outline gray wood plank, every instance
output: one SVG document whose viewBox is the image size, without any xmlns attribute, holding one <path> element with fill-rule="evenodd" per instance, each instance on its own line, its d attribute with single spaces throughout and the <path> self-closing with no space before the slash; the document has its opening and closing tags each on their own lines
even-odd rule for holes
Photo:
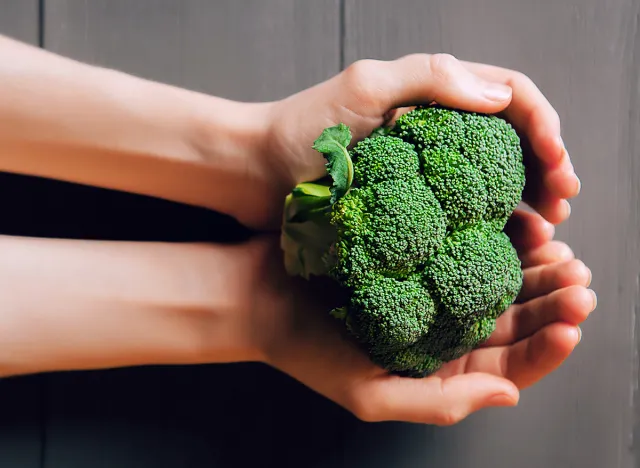
<svg viewBox="0 0 640 468">
<path fill-rule="evenodd" d="M 444 430 L 401 424 L 363 425 L 296 384 L 261 367 L 245 366 L 132 370 L 55 376 L 49 400 L 51 411 L 47 433 L 47 467 L 132 466 L 324 466 L 573 467 L 634 467 L 632 452 L 633 401 L 637 366 L 632 318 L 637 306 L 638 168 L 634 160 L 638 147 L 638 75 L 637 0 L 551 2 L 490 0 L 480 5 L 470 0 L 395 1 L 345 0 L 345 63 L 364 57 L 392 58 L 418 50 L 451 52 L 462 58 L 508 66 L 528 73 L 542 88 L 563 117 L 565 138 L 583 183 L 583 193 L 573 204 L 573 219 L 558 232 L 594 270 L 594 287 L 600 295 L 599 312 L 584 325 L 584 341 L 563 368 L 543 383 L 525 392 L 519 409 L 480 413 L 457 427 Z M 47 1 L 46 43 L 52 50 L 133 73 L 237 99 L 272 99 L 294 92 L 334 74 L 339 66 L 339 25 L 336 2 L 254 1 L 55 1 Z"/>
<path fill-rule="evenodd" d="M 282 375 L 259 365 L 130 369 L 49 375 L 46 468 L 143 467 L 181 467 L 310 466 L 304 460 L 317 460 L 318 466 L 339 466 L 342 454 L 340 441 L 327 445 L 327 433 L 350 419 L 345 412 Z M 325 79 L 339 71 L 339 5 L 337 0 L 306 2 L 291 0 L 158 1 L 96 0 L 92 2 L 48 0 L 45 19 L 45 44 L 48 49 L 96 64 L 233 99 L 250 100 L 277 99 Z M 112 236 L 111 223 L 118 225 L 117 235 L 143 238 L 151 235 L 158 240 L 184 240 L 193 235 L 199 218 L 183 215 L 180 219 L 191 219 L 191 234 L 170 231 L 168 225 L 185 225 L 180 222 L 165 222 L 180 217 L 178 208 L 156 205 L 154 212 L 164 220 L 150 229 L 134 219 L 130 198 L 94 193 L 89 204 L 78 201 L 78 190 L 53 186 L 48 190 L 56 194 L 56 206 L 84 205 L 70 210 L 86 214 L 90 204 L 100 203 L 94 211 L 113 220 L 107 223 L 81 215 L 71 224 L 69 213 L 63 215 L 66 234 L 91 232 L 93 237 Z M 137 202 L 140 214 L 149 206 Z M 201 222 L 200 230 L 209 223 Z M 122 221 L 123 209 L 127 222 Z"/>
<path fill-rule="evenodd" d="M 43 431 L 43 419 L 45 415 L 43 404 L 43 391 L 46 380 L 43 376 L 33 376 L 29 377 L 0 380 L 0 467 L 40 468 L 44 448 Z M 0 34 L 33 44 L 39 44 L 39 0 L 0 0 Z M 13 177 L 3 177 L 3 184 L 0 190 L 4 195 L 11 195 L 16 182 Z M 2 234 L 7 234 L 7 222 L 0 228 Z M 4 218 L 10 225 L 11 220 Z M 16 201 L 20 198 L 10 198 Z M 0 217 L 3 211 L 0 207 Z"/>
<path fill-rule="evenodd" d="M 39 0 L 0 0 L 0 34 L 33 44 L 37 44 L 39 39 Z"/>
<path fill-rule="evenodd" d="M 30 376 L 11 379 L 0 380 L 0 466 L 4 467 L 29 468 L 40 468 L 44 447 L 43 430 L 45 411 L 43 404 L 45 381 L 44 376 Z"/>
<path fill-rule="evenodd" d="M 565 365 L 542 383 L 525 391 L 518 409 L 480 413 L 454 428 L 436 431 L 404 428 L 407 432 L 424 430 L 428 439 L 425 448 L 412 448 L 412 454 L 423 454 L 424 463 L 411 455 L 393 466 L 506 467 L 638 467 L 630 448 L 635 413 L 636 424 L 640 410 L 632 408 L 638 365 L 633 329 L 638 306 L 638 185 L 640 174 L 637 161 L 638 141 L 638 1 L 613 0 L 604 3 L 597 0 L 568 1 L 490 0 L 481 3 L 468 0 L 399 0 L 392 2 L 377 0 L 345 0 L 345 63 L 362 58 L 392 59 L 413 52 L 449 52 L 463 59 L 515 68 L 528 74 L 541 88 L 561 115 L 565 140 L 583 184 L 582 194 L 572 203 L 572 219 L 557 230 L 557 237 L 567 241 L 594 272 L 593 286 L 599 294 L 598 312 L 583 325 L 584 339 Z M 397 448 L 387 461 L 399 456 L 406 448 Z"/>
<path fill-rule="evenodd" d="M 170 0 L 150 0 L 133 2 L 125 0 L 97 0 L 90 2 L 71 0 L 48 0 L 45 21 L 45 43 L 47 49 L 69 55 L 85 61 L 119 69 L 142 76 L 229 98 L 247 101 L 279 98 L 321 81 L 335 73 L 340 46 L 338 12 L 338 0 L 325 0 L 310 2 L 297 2 L 293 0 L 255 0 L 225 1 L 190 0 L 178 2 Z"/>
</svg>

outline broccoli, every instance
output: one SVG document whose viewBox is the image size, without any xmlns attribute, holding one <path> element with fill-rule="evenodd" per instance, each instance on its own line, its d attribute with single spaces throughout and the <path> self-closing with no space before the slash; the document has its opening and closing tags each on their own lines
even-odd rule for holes
<svg viewBox="0 0 640 468">
<path fill-rule="evenodd" d="M 312 146 L 326 158 L 327 176 L 319 180 L 300 184 L 286 197 L 281 239 L 288 274 L 309 278 L 313 275 L 331 277 L 347 294 L 347 302 L 331 312 L 353 339 L 362 346 L 374 363 L 394 374 L 417 378 L 432 374 L 446 362 L 460 358 L 486 340 L 494 330 L 496 320 L 515 300 L 521 288 L 523 277 L 518 256 L 503 228 L 521 199 L 525 181 L 525 170 L 519 137 L 510 124 L 497 116 L 474 113 L 434 105 L 418 107 L 403 115 L 389 128 L 379 128 L 350 148 L 352 136 L 349 128 L 342 123 L 325 129 Z"/>
</svg>

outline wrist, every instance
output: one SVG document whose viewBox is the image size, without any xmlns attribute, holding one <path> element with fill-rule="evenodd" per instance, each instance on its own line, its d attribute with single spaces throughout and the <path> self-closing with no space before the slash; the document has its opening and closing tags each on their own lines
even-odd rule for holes
<svg viewBox="0 0 640 468">
<path fill-rule="evenodd" d="M 268 104 L 242 104 L 130 75 L 119 71 L 81 63 L 36 48 L 0 39 L 0 52 L 21 57 L 9 66 L 0 66 L 0 118 L 4 124 L 0 127 L 0 143 L 7 157 L 0 156 L 0 170 L 49 178 L 150 196 L 202 207 L 228 214 L 250 224 L 260 224 L 260 207 L 266 207 L 264 190 L 269 190 L 269 179 L 258 160 L 268 124 Z M 246 208 L 256 204 L 252 218 Z"/>
<path fill-rule="evenodd" d="M 216 209 L 232 216 L 251 228 L 263 228 L 273 224 L 275 218 L 280 223 L 279 214 L 274 213 L 274 199 L 279 207 L 284 199 L 278 197 L 276 180 L 269 164 L 270 127 L 273 103 L 247 103 L 227 100 L 215 97 L 207 97 L 206 102 L 201 108 L 194 112 L 195 116 L 191 141 L 207 167 L 207 171 L 218 174 L 216 190 L 220 199 L 225 200 L 224 206 L 220 206 Z"/>
</svg>

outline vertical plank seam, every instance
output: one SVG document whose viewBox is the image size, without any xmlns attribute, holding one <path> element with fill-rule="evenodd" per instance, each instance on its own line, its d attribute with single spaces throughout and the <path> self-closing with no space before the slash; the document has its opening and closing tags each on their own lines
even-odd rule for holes
<svg viewBox="0 0 640 468">
<path fill-rule="evenodd" d="M 629 94 L 628 126 L 627 131 L 629 160 L 627 169 L 629 174 L 631 206 L 630 213 L 632 217 L 631 230 L 629 234 L 632 251 L 630 256 L 635 263 L 632 271 L 635 272 L 632 311 L 632 341 L 633 349 L 631 390 L 632 394 L 632 415 L 630 441 L 630 454 L 632 466 L 636 466 L 640 460 L 640 390 L 639 386 L 640 370 L 640 266 L 637 262 L 637 256 L 640 251 L 638 244 L 637 234 L 640 230 L 640 221 L 638 217 L 637 208 L 640 204 L 640 192 L 637 187 L 640 180 L 640 167 L 636 158 L 636 151 L 638 147 L 638 138 L 636 134 L 636 126 L 640 117 L 640 89 L 640 73 L 638 69 L 640 65 L 640 33 L 639 29 L 640 13 L 640 1 L 632 0 L 633 9 L 632 14 L 633 22 L 630 41 L 631 53 Z"/>
<path fill-rule="evenodd" d="M 39 464 L 41 468 L 46 468 L 47 462 L 46 460 L 47 456 L 48 428 L 49 419 L 48 414 L 48 394 L 49 388 L 47 375 L 42 375 L 40 378 L 39 411 L 40 409 L 40 452 L 39 456 L 40 460 Z"/>
<path fill-rule="evenodd" d="M 346 64 L 346 0 L 339 0 L 339 55 L 339 64 L 340 70 L 343 70 Z"/>
<path fill-rule="evenodd" d="M 45 0 L 38 0 L 37 24 L 38 30 L 38 46 L 44 49 L 45 45 Z"/>
</svg>

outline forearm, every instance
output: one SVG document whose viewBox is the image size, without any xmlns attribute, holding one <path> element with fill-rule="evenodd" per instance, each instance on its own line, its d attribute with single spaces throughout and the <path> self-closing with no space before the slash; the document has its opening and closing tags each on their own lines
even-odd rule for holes
<svg viewBox="0 0 640 468">
<path fill-rule="evenodd" d="M 253 345 L 250 329 L 251 302 L 246 269 L 253 254 L 239 247 L 176 244 L 96 242 L 0 237 L 0 295 L 3 299 L 0 315 L 0 377 L 49 371 L 90 369 L 159 364 L 180 364 L 258 360 L 262 357 Z"/>
<path fill-rule="evenodd" d="M 260 169 L 254 160 L 264 137 L 268 105 L 234 102 L 142 79 L 118 72 L 83 64 L 0 36 L 0 170 L 46 177 L 147 195 L 205 207 L 238 217 L 237 207 L 247 203 L 255 203 L 255 196 L 246 189 L 249 183 L 262 184 Z"/>
</svg>

